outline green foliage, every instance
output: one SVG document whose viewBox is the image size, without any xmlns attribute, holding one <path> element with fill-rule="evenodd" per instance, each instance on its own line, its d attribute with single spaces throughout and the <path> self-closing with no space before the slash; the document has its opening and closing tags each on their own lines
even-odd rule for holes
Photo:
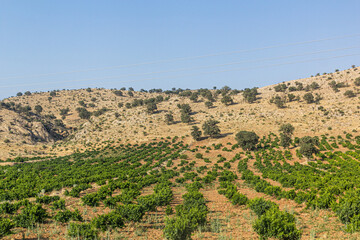
<svg viewBox="0 0 360 240">
<path fill-rule="evenodd" d="M 221 100 L 222 103 L 227 106 L 228 105 L 233 104 L 233 98 L 232 100 L 231 96 L 227 95 L 225 95 Z"/>
<path fill-rule="evenodd" d="M 132 221 L 134 222 L 138 222 L 141 220 L 145 213 L 145 210 L 143 206 L 134 204 L 128 204 L 124 205 L 119 205 L 116 210 L 116 212 L 122 216 L 124 220 Z"/>
<path fill-rule="evenodd" d="M 37 113 L 40 114 L 43 110 L 42 106 L 40 105 L 36 105 L 34 108 Z"/>
<path fill-rule="evenodd" d="M 191 228 L 190 219 L 186 218 L 176 217 L 174 218 L 166 218 L 165 221 L 164 235 L 166 239 L 173 240 L 186 240 L 191 239 L 191 234 L 193 229 Z"/>
<path fill-rule="evenodd" d="M 112 92 L 117 96 L 123 96 L 123 94 L 121 90 L 116 90 Z"/>
<path fill-rule="evenodd" d="M 360 77 L 359 77 L 355 79 L 354 82 L 355 86 L 360 86 Z"/>
<path fill-rule="evenodd" d="M 24 207 L 19 215 L 15 216 L 14 220 L 15 220 L 16 225 L 22 227 L 31 227 L 35 225 L 37 223 L 41 223 L 45 221 L 45 220 L 48 216 L 45 209 L 39 204 L 34 205 L 32 204 L 28 204 L 28 205 Z"/>
<path fill-rule="evenodd" d="M 347 90 L 346 92 L 345 90 L 344 96 L 349 97 L 347 98 L 352 98 L 356 96 L 356 94 L 351 90 Z"/>
<path fill-rule="evenodd" d="M 287 124 L 282 124 L 280 127 L 279 131 L 281 132 L 280 135 L 281 142 L 280 143 L 281 146 L 285 147 L 285 148 L 290 146 L 291 142 L 291 138 L 293 134 L 294 130 L 294 127 L 289 123 Z"/>
<path fill-rule="evenodd" d="M 167 113 L 165 116 L 165 122 L 168 126 L 169 125 L 174 123 L 174 118 L 172 113 L 170 112 L 171 113 Z"/>
<path fill-rule="evenodd" d="M 89 193 L 91 194 L 87 194 L 81 198 L 82 202 L 86 205 L 91 206 L 93 207 L 98 206 L 100 199 L 99 195 L 96 193 Z"/>
<path fill-rule="evenodd" d="M 191 132 L 191 136 L 192 136 L 194 140 L 199 141 L 201 138 L 202 132 L 200 130 L 197 126 L 193 126 Z"/>
<path fill-rule="evenodd" d="M 55 214 L 54 219 L 59 222 L 65 223 L 69 221 L 70 220 L 79 221 L 83 221 L 83 219 L 78 209 L 77 209 L 73 212 L 69 210 L 66 210 L 60 211 Z"/>
<path fill-rule="evenodd" d="M 87 109 L 83 108 L 78 108 L 76 109 L 78 113 L 80 118 L 83 119 L 90 119 L 91 115 L 91 114 Z"/>
<path fill-rule="evenodd" d="M 147 113 L 153 114 L 157 109 L 157 106 L 155 102 L 150 102 L 146 104 L 146 109 Z"/>
<path fill-rule="evenodd" d="M 77 223 L 71 222 L 69 225 L 68 230 L 68 234 L 71 238 L 72 237 L 79 239 L 98 239 L 98 232 L 95 228 L 94 226 L 93 226 L 89 223 Z"/>
<path fill-rule="evenodd" d="M 256 101 L 256 96 L 258 95 L 257 88 L 251 88 L 253 89 L 245 88 L 243 91 L 243 96 L 245 101 L 249 103 L 252 103 Z"/>
<path fill-rule="evenodd" d="M 211 101 L 207 101 L 204 103 L 207 108 L 212 108 L 213 107 L 213 103 Z"/>
<path fill-rule="evenodd" d="M 189 192 L 183 195 L 183 204 L 176 206 L 176 216 L 172 218 L 166 218 L 165 223 L 164 234 L 167 239 L 176 240 L 191 239 L 191 233 L 200 226 L 205 225 L 207 217 L 208 209 L 205 203 L 205 200 L 202 194 L 197 190 L 199 186 L 194 185 L 189 187 Z"/>
<path fill-rule="evenodd" d="M 184 123 L 189 123 L 193 121 L 193 118 L 189 115 L 190 114 L 184 111 L 181 111 L 181 121 Z"/>
<path fill-rule="evenodd" d="M 220 122 L 213 119 L 208 119 L 210 120 L 205 121 L 203 125 L 202 124 L 202 128 L 203 130 L 205 135 L 209 135 L 211 138 L 215 138 L 220 136 L 220 130 L 217 124 L 220 123 Z"/>
<path fill-rule="evenodd" d="M 301 238 L 302 232 L 296 228 L 296 220 L 294 216 L 289 213 L 282 211 L 280 211 L 276 208 L 271 208 L 262 215 L 254 222 L 253 227 L 255 231 L 260 235 L 261 239 L 275 238 L 285 240 L 296 240 Z"/>
<path fill-rule="evenodd" d="M 6 218 L 0 217 L 0 237 L 3 237 L 12 233 L 11 230 L 15 225 L 10 219 Z"/>
<path fill-rule="evenodd" d="M 275 96 L 270 99 L 270 103 L 274 103 L 278 108 L 285 108 L 285 99 L 281 98 L 281 97 L 277 95 Z"/>
<path fill-rule="evenodd" d="M 256 144 L 258 143 L 259 137 L 255 132 L 243 131 L 241 131 L 237 133 L 235 138 L 239 145 L 241 147 L 245 150 L 252 150 L 256 148 Z"/>
<path fill-rule="evenodd" d="M 118 213 L 113 211 L 107 214 L 100 215 L 94 218 L 91 222 L 92 225 L 96 228 L 101 230 L 102 231 L 106 231 L 109 229 L 121 228 L 124 226 L 124 222 L 122 216 Z"/>
<path fill-rule="evenodd" d="M 318 150 L 315 146 L 315 143 L 317 146 L 318 142 L 316 139 L 306 136 L 300 139 L 300 148 L 299 152 L 306 157 L 310 159 L 311 157 L 312 159 L 313 154 L 318 152 Z"/>
<path fill-rule="evenodd" d="M 41 197 L 37 197 L 36 200 L 37 203 L 46 204 L 50 204 L 52 202 L 60 200 L 60 197 L 58 196 L 51 196 L 45 195 Z"/>
<path fill-rule="evenodd" d="M 306 102 L 308 104 L 314 103 L 315 101 L 315 99 L 312 93 L 306 93 L 303 97 L 303 98 Z"/>
<path fill-rule="evenodd" d="M 269 209 L 274 208 L 278 208 L 276 204 L 268 200 L 266 200 L 263 198 L 255 198 L 251 200 L 250 200 L 248 204 L 249 208 L 253 211 L 254 211 L 257 216 L 260 217 L 268 211 Z"/>
</svg>

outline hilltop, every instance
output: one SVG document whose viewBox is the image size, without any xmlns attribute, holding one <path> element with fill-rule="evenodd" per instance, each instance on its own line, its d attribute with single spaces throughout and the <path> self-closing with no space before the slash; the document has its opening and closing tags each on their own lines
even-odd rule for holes
<svg viewBox="0 0 360 240">
<path fill-rule="evenodd" d="M 260 136 L 278 132 L 279 124 L 290 123 L 295 127 L 295 136 L 312 136 L 326 134 L 335 135 L 360 131 L 359 126 L 359 100 L 356 96 L 360 89 L 355 80 L 360 77 L 360 69 L 353 67 L 347 70 L 321 74 L 307 78 L 294 80 L 260 88 L 253 88 L 257 93 L 254 99 L 245 99 L 243 90 L 234 90 L 230 88 L 190 90 L 174 89 L 167 92 L 159 89 L 135 91 L 128 89 L 124 90 L 93 88 L 74 90 L 56 90 L 49 92 L 33 93 L 27 92 L 1 100 L 0 117 L 0 159 L 20 157 L 67 155 L 76 151 L 98 148 L 110 142 L 123 143 L 136 143 L 147 142 L 155 138 L 184 137 L 184 142 L 192 144 L 196 143 L 189 134 L 193 125 L 200 128 L 206 120 L 212 118 L 220 122 L 219 126 L 223 137 L 219 139 L 204 139 L 206 143 L 226 142 L 241 130 L 255 131 Z M 181 114 L 177 104 L 190 104 L 193 121 L 189 124 L 181 122 Z M 166 124 L 165 119 L 167 113 L 173 113 L 174 120 L 172 124 Z M 303 96 L 310 93 L 314 96 L 314 101 L 308 104 Z M 147 102 L 156 103 L 157 110 L 147 110 Z M 221 100 L 228 95 L 233 103 L 225 104 Z M 207 107 L 205 103 L 212 99 L 213 107 Z"/>
</svg>

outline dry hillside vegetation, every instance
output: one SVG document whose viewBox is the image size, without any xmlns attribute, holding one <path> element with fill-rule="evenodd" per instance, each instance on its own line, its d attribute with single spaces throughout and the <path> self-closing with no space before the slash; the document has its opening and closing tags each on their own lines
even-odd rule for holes
<svg viewBox="0 0 360 240">
<path fill-rule="evenodd" d="M 360 239 L 360 179 L 360 142 L 358 114 L 360 71 L 354 67 L 348 70 L 278 84 L 258 89 L 231 90 L 228 86 L 218 90 L 180 90 L 162 91 L 158 89 L 146 91 L 91 89 L 52 91 L 45 93 L 25 93 L 2 101 L 0 113 L 1 158 L 0 173 L 0 239 L 167 239 L 171 240 L 206 239 Z"/>
<path fill-rule="evenodd" d="M 210 90 L 215 99 L 213 107 L 209 108 L 205 104 L 208 100 L 200 94 L 195 102 L 190 100 L 189 91 L 171 93 L 128 91 L 120 90 L 122 96 L 117 96 L 114 90 L 98 89 L 65 90 L 48 92 L 25 94 L 3 100 L 0 112 L 0 156 L 3 160 L 19 156 L 52 155 L 61 155 L 88 148 L 101 145 L 104 141 L 127 142 L 145 142 L 157 137 L 176 136 L 186 136 L 190 135 L 191 126 L 196 125 L 200 127 L 205 120 L 212 118 L 218 121 L 222 133 L 231 135 L 241 130 L 251 130 L 262 136 L 272 132 L 277 132 L 280 124 L 289 122 L 295 126 L 295 136 L 318 135 L 327 133 L 335 135 L 345 132 L 357 131 L 359 124 L 358 96 L 359 87 L 355 85 L 355 79 L 360 77 L 360 72 L 356 67 L 347 70 L 286 82 L 279 92 L 275 91 L 276 86 L 280 84 L 259 88 L 256 100 L 252 103 L 246 102 L 241 91 L 225 91 L 232 99 L 234 103 L 226 106 L 221 102 L 223 90 Z M 157 103 L 157 111 L 150 115 L 146 110 L 146 106 L 140 106 L 127 108 L 126 104 L 132 105 L 138 101 L 160 97 L 164 100 Z M 191 116 L 194 120 L 189 124 L 181 122 L 181 114 L 177 104 L 189 103 L 192 110 Z M 84 108 L 88 111 L 98 113 L 87 119 L 81 119 L 76 108 Z M 320 98 L 319 102 L 307 104 L 303 97 L 307 93 L 312 93 L 315 98 Z M 174 124 L 169 125 L 165 124 L 165 115 L 170 112 L 174 115 Z M 284 107 L 280 108 L 270 100 L 277 95 Z M 343 94 L 350 89 L 356 97 L 348 97 Z M 289 102 L 288 94 L 293 94 L 294 101 Z M 42 112 L 36 112 L 36 106 L 41 106 Z M 333 80 L 339 87 L 331 87 Z M 319 86 L 306 89 L 314 83 Z M 188 137 L 189 142 L 194 141 Z M 28 105 L 30 110 L 25 110 Z"/>
</svg>

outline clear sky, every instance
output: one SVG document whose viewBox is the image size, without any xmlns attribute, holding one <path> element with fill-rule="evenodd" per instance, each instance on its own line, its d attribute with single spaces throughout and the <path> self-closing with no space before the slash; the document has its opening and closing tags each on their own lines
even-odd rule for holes
<svg viewBox="0 0 360 240">
<path fill-rule="evenodd" d="M 256 0 L 252 1 L 212 0 L 97 0 L 0 0 L 0 99 L 14 95 L 18 92 L 94 87 L 117 88 L 134 86 L 135 90 L 157 88 L 168 89 L 175 87 L 194 89 L 228 85 L 233 88 L 242 89 L 246 87 L 262 86 L 336 70 L 350 68 L 353 64 L 358 66 L 360 58 L 360 0 L 304 0 L 300 1 L 284 0 Z M 328 39 L 323 41 L 312 40 Z"/>
</svg>

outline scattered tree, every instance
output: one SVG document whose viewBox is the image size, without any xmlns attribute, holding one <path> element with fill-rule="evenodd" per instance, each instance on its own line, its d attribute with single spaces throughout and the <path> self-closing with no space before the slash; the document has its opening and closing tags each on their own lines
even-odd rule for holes
<svg viewBox="0 0 360 240">
<path fill-rule="evenodd" d="M 211 138 L 215 138 L 220 136 L 220 130 L 217 124 L 220 123 L 220 122 L 213 119 L 209 119 L 203 124 L 202 129 L 204 130 L 204 134 L 207 135 L 209 135 Z"/>
<path fill-rule="evenodd" d="M 306 102 L 308 104 L 314 103 L 315 101 L 314 97 L 312 93 L 306 93 L 303 97 L 303 98 Z"/>
<path fill-rule="evenodd" d="M 317 145 L 318 145 L 318 140 L 309 136 L 306 136 L 300 139 L 300 148 L 299 152 L 303 155 L 309 159 L 313 157 L 312 156 L 313 154 L 318 152 L 318 149 L 314 146 Z"/>
<path fill-rule="evenodd" d="M 146 104 L 146 107 L 147 113 L 153 114 L 157 109 L 157 106 L 155 102 L 150 102 Z"/>
<path fill-rule="evenodd" d="M 194 140 L 199 141 L 201 138 L 202 133 L 198 127 L 197 126 L 193 126 L 192 128 L 191 135 L 192 136 Z"/>
<path fill-rule="evenodd" d="M 221 101 L 224 105 L 228 105 L 233 104 L 233 100 L 229 95 L 225 95 L 221 100 Z"/>
<path fill-rule="evenodd" d="M 174 118 L 172 113 L 170 112 L 171 113 L 167 113 L 165 116 L 165 122 L 168 126 L 169 125 L 174 123 Z"/>
<path fill-rule="evenodd" d="M 243 150 L 254 150 L 256 147 L 257 142 L 258 144 L 259 137 L 255 132 L 245 131 L 241 131 L 237 133 L 235 138 L 239 145 L 239 146 L 243 148 Z"/>
<path fill-rule="evenodd" d="M 347 98 L 352 98 L 356 96 L 356 94 L 351 90 L 347 90 L 344 94 L 344 96 L 349 97 Z"/>
<path fill-rule="evenodd" d="M 213 103 L 210 101 L 206 101 L 205 104 L 206 107 L 209 108 L 213 107 Z"/>
<path fill-rule="evenodd" d="M 246 88 L 243 92 L 243 96 L 246 102 L 251 103 L 255 102 L 256 101 L 256 97 L 258 93 L 257 90 L 257 88 L 251 88 L 253 89 Z"/>
<path fill-rule="evenodd" d="M 289 147 L 291 143 L 291 138 L 293 134 L 294 130 L 294 127 L 289 123 L 287 124 L 285 124 L 281 125 L 279 130 L 280 132 L 280 141 L 281 139 L 280 145 L 284 147 L 285 148 Z"/>
<path fill-rule="evenodd" d="M 39 115 L 43 110 L 43 109 L 41 105 L 36 105 L 34 109 L 35 109 L 35 110 Z"/>
</svg>

